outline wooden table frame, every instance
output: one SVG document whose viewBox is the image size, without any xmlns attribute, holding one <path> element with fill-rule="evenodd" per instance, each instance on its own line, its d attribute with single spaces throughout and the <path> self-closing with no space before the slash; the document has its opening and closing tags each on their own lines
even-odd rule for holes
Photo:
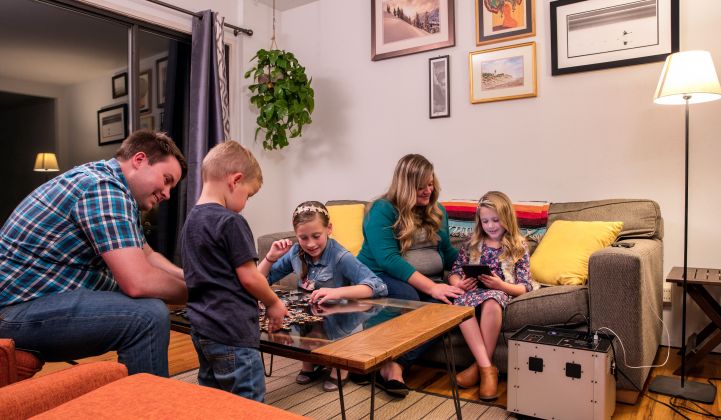
<svg viewBox="0 0 721 420">
<path fill-rule="evenodd" d="M 687 267 L 687 292 L 703 311 L 712 320 L 701 331 L 690 336 L 687 343 L 686 358 L 687 369 L 691 369 L 696 365 L 711 351 L 721 343 L 721 306 L 709 292 L 707 287 L 721 286 L 721 270 L 717 269 Z M 671 283 L 675 283 L 679 286 L 683 286 L 683 267 L 673 267 L 666 280 Z M 673 373 L 680 376 L 680 367 Z"/>
</svg>

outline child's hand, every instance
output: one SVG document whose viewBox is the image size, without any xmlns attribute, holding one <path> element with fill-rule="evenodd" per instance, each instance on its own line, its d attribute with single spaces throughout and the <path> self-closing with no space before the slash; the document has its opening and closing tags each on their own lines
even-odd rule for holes
<svg viewBox="0 0 721 420">
<path fill-rule="evenodd" d="M 343 298 L 342 294 L 339 289 L 333 288 L 321 288 L 314 290 L 311 294 L 310 299 L 312 303 L 315 303 L 320 305 L 324 303 L 329 300 L 335 300 Z"/>
<path fill-rule="evenodd" d="M 499 277 L 494 274 L 492 275 L 487 275 L 483 274 L 479 277 L 484 286 L 489 289 L 500 289 L 504 281 Z"/>
<path fill-rule="evenodd" d="M 276 261 L 282 256 L 289 251 L 293 244 L 292 240 L 286 239 L 281 239 L 273 242 L 265 258 L 270 258 L 271 261 Z"/>
<path fill-rule="evenodd" d="M 476 278 L 463 276 L 461 280 L 456 283 L 455 286 L 467 292 L 476 289 L 478 286 L 478 279 Z"/>
<path fill-rule="evenodd" d="M 273 332 L 279 330 L 282 326 L 283 321 L 284 317 L 288 315 L 287 309 L 283 302 L 279 298 L 275 303 L 269 307 L 266 308 L 266 317 L 268 320 L 268 328 L 269 332 Z"/>
</svg>

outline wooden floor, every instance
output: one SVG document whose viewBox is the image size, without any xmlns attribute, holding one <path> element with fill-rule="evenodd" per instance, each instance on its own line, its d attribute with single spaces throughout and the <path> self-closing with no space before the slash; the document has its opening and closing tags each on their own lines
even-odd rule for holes
<svg viewBox="0 0 721 420">
<path fill-rule="evenodd" d="M 637 404 L 633 405 L 617 403 L 613 419 L 647 419 L 651 418 L 678 419 L 684 418 L 662 403 L 670 404 L 673 398 L 646 392 Z M 191 341 L 188 335 L 171 331 L 169 354 L 169 371 L 171 375 L 187 371 L 198 367 L 197 357 Z M 415 366 L 407 375 L 409 386 L 415 389 L 422 389 L 427 392 L 450 395 L 449 380 L 444 370 Z M 691 379 L 705 382 L 706 378 L 721 377 L 721 354 L 712 354 L 703 361 L 703 367 L 690 372 Z M 717 398 L 712 405 L 701 404 L 697 406 L 692 402 L 680 400 L 673 403 L 701 412 L 705 409 L 715 416 L 721 415 L 721 392 L 717 392 Z M 656 368 L 652 371 L 652 377 L 658 374 L 665 375 L 672 375 L 680 360 L 673 349 L 667 366 Z M 70 367 L 65 363 L 47 363 L 38 375 L 43 375 Z M 113 361 L 118 359 L 114 353 L 109 353 L 105 355 L 79 360 L 79 364 L 92 361 L 109 360 Z M 505 407 L 506 401 L 506 384 L 503 380 L 499 385 L 500 398 L 494 403 Z M 471 400 L 477 399 L 477 390 L 461 390 L 461 397 Z M 685 416 L 694 419 L 710 418 L 709 415 L 696 414 L 685 410 L 680 410 Z M 665 359 L 667 348 L 661 347 L 657 356 L 657 363 Z M 721 382 L 713 381 L 717 387 Z M 660 401 L 656 402 L 650 398 Z"/>
</svg>

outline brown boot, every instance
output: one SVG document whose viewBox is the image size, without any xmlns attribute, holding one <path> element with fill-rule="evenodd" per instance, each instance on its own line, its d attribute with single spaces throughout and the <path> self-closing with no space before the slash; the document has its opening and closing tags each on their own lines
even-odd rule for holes
<svg viewBox="0 0 721 420">
<path fill-rule="evenodd" d="M 487 367 L 480 367 L 480 377 L 479 396 L 481 400 L 492 400 L 497 398 L 498 380 L 498 369 L 494 366 Z"/>
<path fill-rule="evenodd" d="M 474 386 L 479 383 L 479 371 L 477 363 L 474 362 L 473 364 L 461 372 L 456 375 L 456 382 L 459 387 L 465 388 L 469 388 Z"/>
</svg>

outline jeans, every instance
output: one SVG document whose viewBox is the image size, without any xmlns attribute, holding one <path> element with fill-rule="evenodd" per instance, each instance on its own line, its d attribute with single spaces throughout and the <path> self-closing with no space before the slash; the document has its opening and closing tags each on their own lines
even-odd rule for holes
<svg viewBox="0 0 721 420">
<path fill-rule="evenodd" d="M 192 331 L 191 335 L 199 360 L 198 383 L 205 386 L 223 390 L 240 396 L 260 402 L 264 402 L 265 394 L 265 381 L 261 354 L 258 349 L 232 346 L 218 343 Z"/>
<path fill-rule="evenodd" d="M 82 288 L 71 291 L 45 296 L 29 301 L 0 308 L 0 337 L 11 338 L 15 341 L 16 347 L 34 352 L 43 360 L 53 362 L 71 360 L 103 354 L 109 351 L 118 351 L 118 361 L 127 367 L 129 374 L 146 373 L 168 377 L 168 361 L 167 356 L 170 328 L 168 311 L 164 303 L 157 299 L 147 298 L 133 299 L 119 292 L 97 291 Z"/>
<path fill-rule="evenodd" d="M 388 275 L 384 273 L 379 273 L 378 277 L 385 282 L 388 288 L 388 298 L 400 299 L 438 303 L 442 302 L 416 289 L 410 284 Z M 396 361 L 403 369 L 407 369 L 438 339 L 434 339 L 423 344 L 399 357 Z M 384 317 L 388 318 L 389 313 L 382 310 L 378 317 L 380 318 Z M 375 325 L 372 321 L 368 321 L 368 325 Z M 397 314 L 390 317 L 399 316 Z"/>
</svg>

